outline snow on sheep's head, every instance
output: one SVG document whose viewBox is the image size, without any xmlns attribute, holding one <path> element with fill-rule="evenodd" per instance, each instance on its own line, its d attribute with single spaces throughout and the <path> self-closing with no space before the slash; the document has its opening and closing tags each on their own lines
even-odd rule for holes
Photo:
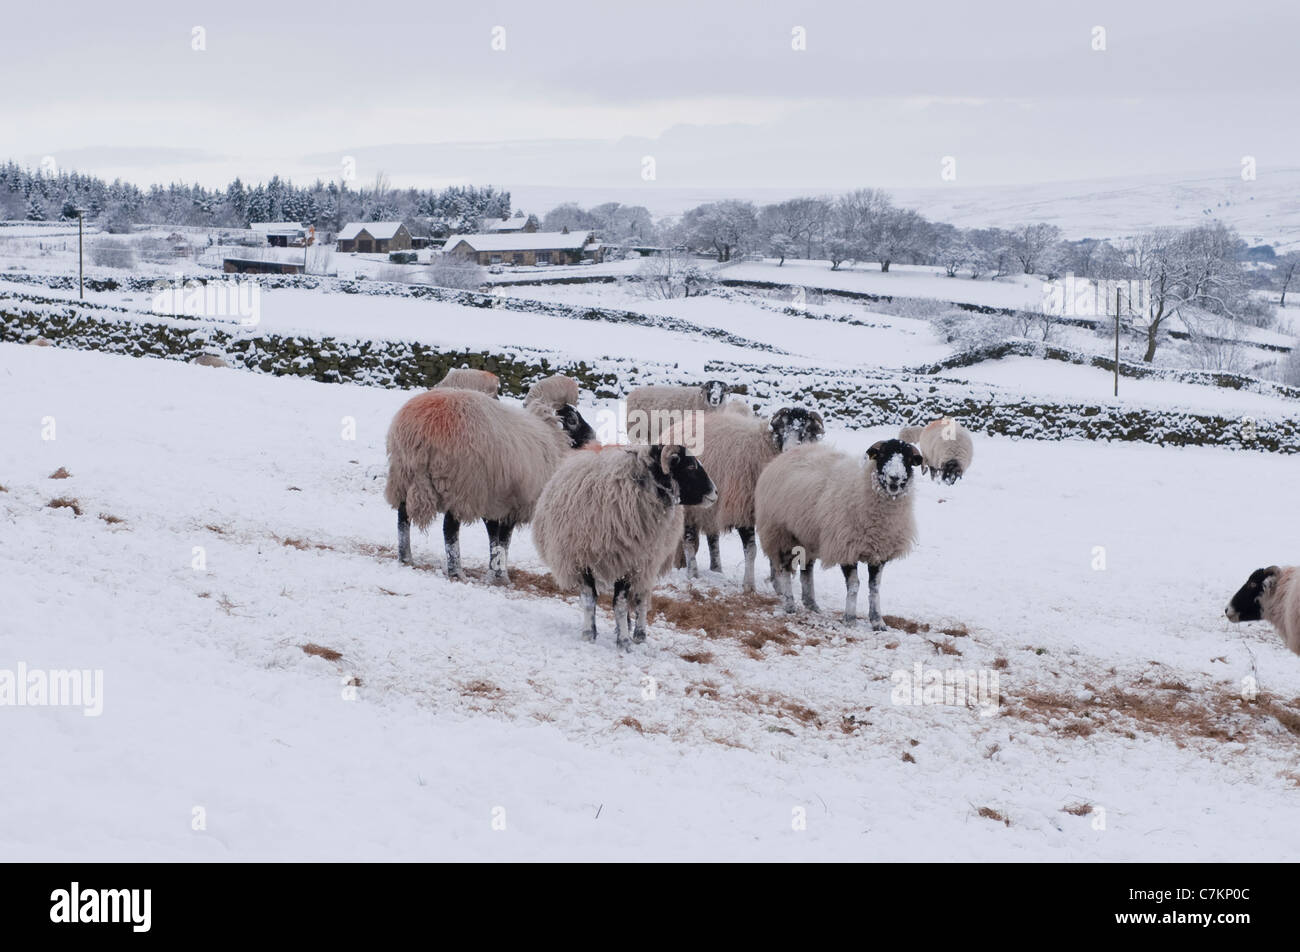
<svg viewBox="0 0 1300 952">
<path fill-rule="evenodd" d="M 871 472 L 873 487 L 879 492 L 890 497 L 898 497 L 908 492 L 912 484 L 913 468 L 920 465 L 922 461 L 920 451 L 914 446 L 897 438 L 874 443 L 867 451 L 866 456 Z"/>
<path fill-rule="evenodd" d="M 962 467 L 960 461 L 956 459 L 950 459 L 945 461 L 941 469 L 935 469 L 931 470 L 932 479 L 939 479 L 946 485 L 950 486 L 954 484 L 962 477 L 963 473 Z"/>
<path fill-rule="evenodd" d="M 793 447 L 820 440 L 824 433 L 824 423 L 821 414 L 798 407 L 782 408 L 774 414 L 770 422 L 773 442 L 779 452 Z"/>
<path fill-rule="evenodd" d="M 1231 599 L 1225 610 L 1226 617 L 1232 622 L 1257 621 L 1263 617 L 1263 599 L 1274 590 L 1281 569 L 1277 565 L 1266 568 L 1258 569 L 1252 573 L 1245 584 Z"/>
<path fill-rule="evenodd" d="M 700 386 L 707 406 L 714 408 L 721 406 L 726 397 L 728 392 L 728 388 L 725 382 L 718 380 L 710 380 Z"/>
<path fill-rule="evenodd" d="M 673 502 L 693 506 L 710 506 L 717 500 L 716 487 L 697 458 L 681 445 L 656 445 L 650 447 L 650 466 L 651 474 L 662 495 Z"/>
<path fill-rule="evenodd" d="M 573 448 L 580 448 L 594 441 L 596 437 L 595 432 L 574 406 L 567 404 L 555 411 L 562 427 L 569 437 Z"/>
</svg>

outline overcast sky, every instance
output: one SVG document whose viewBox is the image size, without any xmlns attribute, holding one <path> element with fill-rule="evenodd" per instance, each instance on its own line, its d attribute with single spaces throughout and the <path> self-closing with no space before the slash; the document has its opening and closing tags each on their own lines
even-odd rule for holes
<svg viewBox="0 0 1300 952">
<path fill-rule="evenodd" d="M 47 155 L 63 167 L 145 182 L 183 180 L 222 185 L 233 177 L 337 178 L 351 156 L 361 185 L 383 169 L 395 185 L 477 184 L 819 190 L 861 185 L 938 187 L 943 156 L 956 158 L 957 186 L 1027 183 L 1141 174 L 1236 171 L 1247 154 L 1263 169 L 1300 166 L 1299 4 L 1292 2 L 950 2 L 946 0 L 901 3 L 608 0 L 588 3 L 490 2 L 134 2 L 124 5 L 84 1 L 10 5 L 4 13 L 5 88 L 0 101 L 0 156 L 35 166 Z M 806 30 L 806 50 L 792 50 L 793 28 Z M 644 156 L 655 158 L 655 181 L 642 179 Z M 1105 28 L 1105 51 L 1093 51 L 1094 27 Z M 492 49 L 494 27 L 504 27 L 505 50 Z M 202 27 L 205 49 L 195 50 L 194 27 Z"/>
</svg>

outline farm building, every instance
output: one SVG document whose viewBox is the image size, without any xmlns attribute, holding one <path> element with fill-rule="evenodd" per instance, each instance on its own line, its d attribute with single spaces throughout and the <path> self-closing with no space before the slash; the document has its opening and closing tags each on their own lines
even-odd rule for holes
<svg viewBox="0 0 1300 952">
<path fill-rule="evenodd" d="M 304 265 L 300 263 L 233 258 L 223 258 L 223 273 L 258 274 L 304 274 Z"/>
<path fill-rule="evenodd" d="M 538 227 L 533 219 L 518 217 L 483 222 L 483 234 L 535 233 Z"/>
<path fill-rule="evenodd" d="M 545 232 L 494 234 L 453 235 L 445 242 L 446 253 L 484 265 L 542 266 L 576 264 L 584 260 L 600 262 L 604 255 L 604 248 L 591 232 L 577 231 L 573 232 Z"/>
<path fill-rule="evenodd" d="M 250 230 L 264 237 L 269 246 L 284 247 L 301 247 L 311 244 L 314 239 L 314 228 L 295 222 L 256 222 L 249 225 Z"/>
<path fill-rule="evenodd" d="M 351 222 L 338 233 L 337 248 L 339 252 L 375 253 L 386 254 L 392 251 L 412 249 L 412 238 L 406 226 L 400 222 Z"/>
</svg>

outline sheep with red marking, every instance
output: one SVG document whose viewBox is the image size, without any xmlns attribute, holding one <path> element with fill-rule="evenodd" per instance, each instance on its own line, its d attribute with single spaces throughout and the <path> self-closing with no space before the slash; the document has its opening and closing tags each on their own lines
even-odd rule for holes
<svg viewBox="0 0 1300 952">
<path fill-rule="evenodd" d="M 384 497 L 398 512 L 399 559 L 411 563 L 410 523 L 425 529 L 439 513 L 445 513 L 443 528 L 448 576 L 462 576 L 458 535 L 461 523 L 483 519 L 487 527 L 490 549 L 490 577 L 495 584 L 508 581 L 506 563 L 513 526 L 530 521 L 542 489 L 570 450 L 591 442 L 595 433 L 574 407 L 566 405 L 558 411 L 540 401 L 525 409 L 502 403 L 482 392 L 437 388 L 413 397 L 395 415 L 387 436 L 389 471 Z"/>
<path fill-rule="evenodd" d="M 1300 566 L 1279 567 L 1275 565 L 1254 571 L 1245 584 L 1232 598 L 1225 610 L 1226 617 L 1233 623 L 1264 620 L 1272 624 L 1288 648 L 1294 653 L 1300 654 Z"/>
</svg>

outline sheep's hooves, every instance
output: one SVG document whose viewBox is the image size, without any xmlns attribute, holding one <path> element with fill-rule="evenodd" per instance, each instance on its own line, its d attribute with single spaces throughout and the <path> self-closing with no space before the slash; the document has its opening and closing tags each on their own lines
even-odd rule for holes
<svg viewBox="0 0 1300 952">
<path fill-rule="evenodd" d="M 594 630 L 583 631 L 581 634 L 583 640 L 595 643 L 597 639 L 597 632 Z"/>
<path fill-rule="evenodd" d="M 499 575 L 493 575 L 490 580 L 491 585 L 501 586 L 508 585 L 510 581 L 509 576 L 504 574 Z"/>
<path fill-rule="evenodd" d="M 818 605 L 814 602 L 810 603 L 805 603 L 804 606 L 805 611 L 812 613 L 820 613 L 820 609 Z"/>
<path fill-rule="evenodd" d="M 624 652 L 630 652 L 632 649 L 632 640 L 626 639 L 616 640 L 616 648 Z"/>
<path fill-rule="evenodd" d="M 647 635 L 645 631 L 636 631 L 632 637 L 632 643 L 639 644 L 646 642 Z"/>
<path fill-rule="evenodd" d="M 889 626 L 881 619 L 876 619 L 871 622 L 871 627 L 873 631 L 885 631 L 889 630 Z"/>
</svg>

